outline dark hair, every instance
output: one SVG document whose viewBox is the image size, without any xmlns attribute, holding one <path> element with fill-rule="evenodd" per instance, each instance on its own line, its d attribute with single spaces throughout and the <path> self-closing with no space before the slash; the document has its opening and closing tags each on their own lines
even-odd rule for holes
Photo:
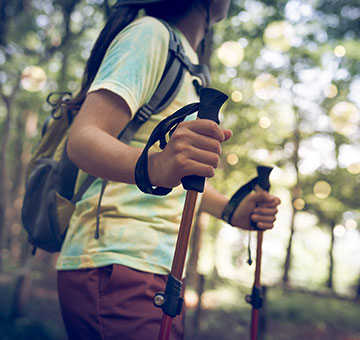
<svg viewBox="0 0 360 340">
<path fill-rule="evenodd" d="M 104 27 L 100 33 L 93 47 L 89 58 L 86 65 L 82 80 L 81 88 L 77 95 L 74 98 L 61 103 L 65 104 L 70 111 L 78 111 L 85 99 L 88 91 L 96 75 L 107 50 L 113 40 L 116 36 L 121 31 L 137 17 L 141 8 L 145 9 L 146 14 L 166 21 L 170 23 L 174 23 L 188 12 L 197 1 L 198 0 L 172 0 L 171 6 L 167 6 L 162 3 L 149 4 L 145 6 L 129 5 L 123 6 L 119 5 L 115 5 L 112 9 L 111 13 Z"/>
</svg>

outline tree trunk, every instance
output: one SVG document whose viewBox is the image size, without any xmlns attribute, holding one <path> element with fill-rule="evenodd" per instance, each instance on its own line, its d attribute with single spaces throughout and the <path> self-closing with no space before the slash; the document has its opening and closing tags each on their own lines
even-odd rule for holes
<svg viewBox="0 0 360 340">
<path fill-rule="evenodd" d="M 291 255 L 292 251 L 293 235 L 294 237 L 295 227 L 294 222 L 296 213 L 294 207 L 293 209 L 291 223 L 290 235 L 289 239 L 286 253 L 286 257 L 284 265 L 283 277 L 282 280 L 284 285 L 288 287 L 289 281 L 289 273 L 291 268 L 292 260 Z"/>
<path fill-rule="evenodd" d="M 6 0 L 0 0 L 0 45 L 5 46 L 7 42 L 7 28 L 8 16 L 6 13 L 6 9 L 7 5 L 8 5 Z"/>
<path fill-rule="evenodd" d="M 193 320 L 193 330 L 191 338 L 196 338 L 199 333 L 201 325 L 202 305 L 202 298 L 205 288 L 205 276 L 203 275 L 199 275 L 198 285 L 197 287 L 198 301 L 194 315 Z"/>
<path fill-rule="evenodd" d="M 9 98 L 3 97 L 3 101 L 6 107 L 6 115 L 1 136 L 2 134 L 0 149 L 0 251 L 2 251 L 4 246 L 4 240 L 6 224 L 7 204 L 9 197 L 9 190 L 8 186 L 9 182 L 7 174 L 7 161 L 6 163 L 7 146 L 9 141 L 11 121 L 11 107 Z M 2 256 L 0 256 L 0 273 L 2 270 Z"/>
<path fill-rule="evenodd" d="M 329 266 L 328 277 L 326 285 L 329 289 L 333 291 L 334 289 L 333 285 L 334 267 L 334 252 L 335 240 L 335 236 L 334 232 L 335 224 L 334 222 L 331 222 L 331 241 L 329 249 Z"/>
<path fill-rule="evenodd" d="M 355 297 L 355 301 L 356 301 L 360 302 L 360 277 L 359 277 L 356 288 Z"/>
<path fill-rule="evenodd" d="M 12 300 L 12 304 L 10 307 L 10 315 L 12 320 L 14 320 L 25 315 L 25 308 L 31 297 L 31 293 L 32 277 L 31 278 L 32 269 L 35 260 L 31 255 L 27 261 L 23 268 L 19 271 L 15 279 L 13 296 Z"/>
<path fill-rule="evenodd" d="M 14 141 L 14 152 L 17 156 L 14 160 L 14 164 L 12 168 L 12 182 L 13 184 L 11 188 L 11 201 L 14 202 L 18 199 L 23 185 L 24 173 L 25 164 L 24 163 L 23 157 L 25 138 L 25 124 L 27 120 L 28 115 L 28 111 L 20 111 L 16 119 L 15 127 L 16 135 L 13 137 Z"/>
<path fill-rule="evenodd" d="M 286 257 L 284 265 L 284 269 L 282 281 L 284 286 L 287 286 L 289 283 L 289 275 L 291 267 L 292 261 L 291 257 L 293 237 L 295 232 L 295 226 L 294 222 L 295 222 L 296 211 L 293 204 L 296 199 L 301 197 L 301 190 L 299 168 L 299 149 L 301 136 L 300 135 L 300 131 L 299 124 L 300 126 L 299 116 L 296 111 L 296 119 L 294 133 L 294 152 L 292 157 L 292 161 L 295 168 L 296 174 L 296 183 L 292 193 L 292 215 L 290 229 L 290 235 L 287 248 Z"/>
<path fill-rule="evenodd" d="M 69 64 L 69 55 L 71 48 L 71 39 L 73 35 L 71 29 L 71 16 L 78 2 L 77 0 L 70 0 L 62 5 L 62 9 L 64 22 L 64 35 L 62 38 L 63 45 L 62 56 L 62 66 L 58 81 L 58 87 L 59 91 L 66 91 L 68 88 L 67 84 L 67 80 Z"/>
</svg>

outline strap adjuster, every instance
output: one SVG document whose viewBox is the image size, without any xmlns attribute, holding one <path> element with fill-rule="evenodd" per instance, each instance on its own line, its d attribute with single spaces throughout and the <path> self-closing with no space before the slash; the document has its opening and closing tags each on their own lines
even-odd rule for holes
<svg viewBox="0 0 360 340">
<path fill-rule="evenodd" d="M 145 122 L 149 119 L 153 112 L 153 110 L 150 106 L 146 104 L 147 105 L 143 105 L 136 113 L 134 119 L 135 119 L 141 122 Z"/>
</svg>

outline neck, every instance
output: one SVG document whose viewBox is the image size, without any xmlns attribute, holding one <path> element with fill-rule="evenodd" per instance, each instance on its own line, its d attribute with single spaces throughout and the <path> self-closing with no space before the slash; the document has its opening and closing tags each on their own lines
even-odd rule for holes
<svg viewBox="0 0 360 340">
<path fill-rule="evenodd" d="M 182 32 L 189 42 L 192 47 L 196 52 L 200 43 L 205 36 L 206 24 L 206 11 L 203 7 L 199 8 L 197 7 L 192 10 L 185 16 L 177 21 L 175 25 Z"/>
</svg>

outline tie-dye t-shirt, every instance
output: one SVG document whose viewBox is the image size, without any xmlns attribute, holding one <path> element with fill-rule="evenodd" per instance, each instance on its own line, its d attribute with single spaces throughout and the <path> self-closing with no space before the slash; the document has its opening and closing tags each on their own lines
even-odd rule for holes
<svg viewBox="0 0 360 340">
<path fill-rule="evenodd" d="M 108 182 L 101 205 L 100 222 L 100 237 L 95 240 L 96 220 L 96 210 L 102 181 L 98 178 L 84 195 L 81 201 L 77 203 L 57 264 L 57 270 L 67 270 L 96 267 L 117 263 L 139 270 L 161 274 L 167 274 L 170 269 L 186 193 L 181 186 L 174 188 L 170 194 L 164 197 L 144 194 L 134 185 L 115 182 Z M 107 89 L 121 96 L 128 104 L 133 115 L 144 104 L 149 101 L 159 82 L 165 67 L 168 52 L 169 32 L 162 23 L 151 17 L 143 17 L 133 22 L 116 37 L 108 49 L 101 66 L 89 92 L 101 89 Z M 136 134 L 130 145 L 136 147 L 144 147 L 151 132 L 158 122 L 187 104 L 199 101 L 193 85 L 193 78 L 187 71 L 181 88 L 173 102 L 162 112 L 151 117 Z M 197 55 L 180 31 L 174 30 L 181 40 L 186 53 L 193 63 L 198 63 Z M 80 172 L 77 188 L 86 176 L 85 172 Z M 194 115 L 189 119 L 195 119 Z"/>
</svg>

